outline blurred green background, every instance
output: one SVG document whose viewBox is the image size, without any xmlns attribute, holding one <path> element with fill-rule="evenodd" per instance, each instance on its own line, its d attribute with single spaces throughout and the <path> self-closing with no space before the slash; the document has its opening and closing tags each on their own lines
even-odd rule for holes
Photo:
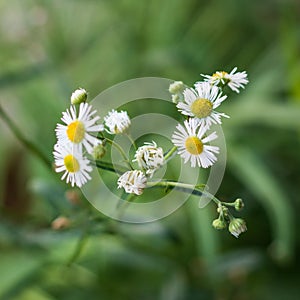
<svg viewBox="0 0 300 300">
<path fill-rule="evenodd" d="M 87 89 L 91 99 L 103 90 L 121 81 L 144 76 L 155 76 L 181 80 L 190 85 L 200 78 L 200 73 L 210 74 L 217 70 L 229 71 L 235 66 L 248 72 L 250 83 L 240 95 L 232 93 L 222 109 L 232 117 L 223 124 L 227 142 L 228 164 L 224 180 L 218 194 L 219 199 L 230 201 L 242 196 L 246 206 L 241 216 L 247 220 L 248 231 L 237 240 L 227 232 L 214 231 L 210 222 L 217 216 L 213 205 L 200 210 L 190 201 L 174 214 L 158 222 L 146 225 L 131 225 L 110 221 L 91 207 L 76 190 L 71 191 L 54 173 L 21 145 L 1 119 L 0 150 L 0 299 L 28 300 L 73 299 L 248 299 L 299 299 L 300 293 L 299 227 L 300 139 L 300 2 L 296 0 L 215 0 L 211 1 L 193 0 L 100 0 L 38 0 L 8 1 L 0 0 L 0 104 L 27 138 L 41 146 L 41 151 L 52 160 L 52 149 L 55 142 L 54 129 L 68 103 L 71 92 L 79 86 Z M 64 230 L 53 230 L 50 223 L 60 215 L 69 217 L 74 225 Z M 76 252 L 82 246 L 82 252 Z"/>
</svg>

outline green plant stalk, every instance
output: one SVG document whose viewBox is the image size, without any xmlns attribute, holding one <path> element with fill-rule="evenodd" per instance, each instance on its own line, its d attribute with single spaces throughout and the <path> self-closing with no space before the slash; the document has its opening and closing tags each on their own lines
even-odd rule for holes
<svg viewBox="0 0 300 300">
<path fill-rule="evenodd" d="M 13 133 L 15 136 L 23 145 L 26 148 L 30 151 L 42 161 L 48 168 L 52 168 L 52 161 L 33 143 L 27 139 L 25 137 L 22 133 L 22 132 L 15 124 L 3 109 L 1 105 L 0 106 L 0 116 L 2 119 Z"/>
<path fill-rule="evenodd" d="M 163 181 L 155 182 L 149 182 L 147 183 L 147 187 L 153 188 L 157 187 L 158 188 L 165 188 L 163 189 L 173 188 L 176 190 L 183 192 L 188 193 L 199 196 L 203 195 L 208 197 L 212 200 L 218 205 L 223 203 L 211 194 L 205 191 L 201 190 L 195 186 L 193 185 L 179 182 L 175 182 L 166 180 Z"/>
<path fill-rule="evenodd" d="M 123 158 L 125 163 L 128 165 L 129 169 L 133 170 L 133 168 L 130 163 L 129 160 L 121 146 L 117 143 L 112 140 L 111 140 L 107 138 L 104 139 L 110 144 L 117 149 Z"/>
<path fill-rule="evenodd" d="M 99 168 L 112 172 L 116 173 L 121 175 L 127 171 L 128 171 L 128 168 L 118 165 L 114 165 L 108 162 L 106 162 L 99 160 L 95 160 L 93 164 L 98 168 Z"/>
<path fill-rule="evenodd" d="M 131 143 L 134 147 L 135 150 L 137 150 L 137 147 L 135 142 L 130 134 L 126 134 L 126 135 Z"/>
<path fill-rule="evenodd" d="M 167 162 L 168 159 L 171 158 L 171 157 L 173 154 L 174 153 L 177 151 L 177 146 L 174 146 L 174 147 L 169 150 L 171 151 L 168 151 L 164 158 L 165 161 Z"/>
</svg>

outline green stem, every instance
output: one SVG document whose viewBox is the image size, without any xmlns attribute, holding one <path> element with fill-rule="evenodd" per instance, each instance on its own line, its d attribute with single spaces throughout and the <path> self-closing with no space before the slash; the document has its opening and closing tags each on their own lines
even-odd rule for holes
<svg viewBox="0 0 300 300">
<path fill-rule="evenodd" d="M 217 204 L 221 203 L 221 201 L 219 200 L 211 194 L 205 191 L 201 190 L 195 186 L 193 185 L 179 182 L 175 182 L 166 180 L 165 181 L 155 182 L 149 182 L 148 181 L 147 186 L 151 188 L 156 188 L 156 187 L 165 189 L 172 188 L 179 191 L 189 193 L 195 195 L 201 196 L 204 195 L 210 198 Z"/>
<path fill-rule="evenodd" d="M 35 144 L 25 138 L 21 131 L 10 118 L 3 109 L 0 104 L 0 116 L 14 134 L 16 137 L 24 146 L 26 148 L 39 158 L 48 168 L 52 168 L 52 161 L 46 156 L 44 154 Z"/>
<path fill-rule="evenodd" d="M 130 163 L 129 160 L 126 155 L 124 151 L 120 145 L 112 140 L 111 140 L 107 138 L 105 138 L 105 140 L 119 151 L 124 160 L 124 161 L 132 171 L 133 169 L 133 168 Z"/>
<path fill-rule="evenodd" d="M 69 266 L 73 264 L 79 257 L 82 252 L 82 251 L 88 240 L 89 236 L 89 228 L 87 225 L 87 227 L 83 232 L 78 242 L 77 243 L 75 250 L 69 260 L 67 264 Z"/>
<path fill-rule="evenodd" d="M 119 174 L 122 174 L 129 170 L 128 169 L 122 166 L 118 165 L 114 165 L 108 162 L 106 162 L 99 160 L 97 160 L 93 162 L 95 163 L 96 167 L 109 171 Z"/>
<path fill-rule="evenodd" d="M 137 147 L 135 142 L 130 134 L 126 134 L 126 135 L 131 143 L 134 147 L 135 150 L 137 150 Z"/>
<path fill-rule="evenodd" d="M 177 146 L 174 146 L 174 147 L 170 149 L 167 153 L 164 158 L 165 160 L 166 163 L 168 159 L 172 157 L 170 156 L 174 155 L 172 154 L 177 151 Z"/>
</svg>

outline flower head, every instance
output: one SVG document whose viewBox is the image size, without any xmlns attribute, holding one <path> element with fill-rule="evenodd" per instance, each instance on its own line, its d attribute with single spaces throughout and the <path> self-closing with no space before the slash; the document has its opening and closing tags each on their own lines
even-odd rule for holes
<svg viewBox="0 0 300 300">
<path fill-rule="evenodd" d="M 184 163 L 187 163 L 190 159 L 191 163 L 191 167 L 196 167 L 197 164 L 199 168 L 200 167 L 207 168 L 214 164 L 217 160 L 215 153 L 219 153 L 219 149 L 218 147 L 207 144 L 211 141 L 217 138 L 215 131 L 209 135 L 205 137 L 204 136 L 208 128 L 202 124 L 201 125 L 194 119 L 189 119 L 184 122 L 184 127 L 180 124 L 177 125 L 177 129 L 172 136 L 172 141 L 174 145 L 178 147 L 178 154 L 184 159 Z"/>
<path fill-rule="evenodd" d="M 76 186 L 80 187 L 86 183 L 91 178 L 89 174 L 92 170 L 92 166 L 89 166 L 89 162 L 87 158 L 83 157 L 81 150 L 78 149 L 69 145 L 55 144 L 54 149 L 53 156 L 54 154 L 56 168 L 56 172 L 65 172 L 61 178 L 63 181 L 66 177 L 66 182 L 68 183 L 70 182 L 72 186 L 76 185 Z"/>
<path fill-rule="evenodd" d="M 183 91 L 184 97 L 184 101 L 178 103 L 177 107 L 182 114 L 192 117 L 196 118 L 200 124 L 211 126 L 211 124 L 221 124 L 221 117 L 229 117 L 223 113 L 216 112 L 215 110 L 228 96 L 223 96 L 218 87 L 213 86 L 206 82 L 200 82 L 195 85 L 195 89 L 189 88 Z"/>
<path fill-rule="evenodd" d="M 233 218 L 230 222 L 229 226 L 228 230 L 229 228 L 230 233 L 236 237 L 237 239 L 239 236 L 239 235 L 247 230 L 246 223 L 243 219 L 239 218 Z"/>
<path fill-rule="evenodd" d="M 111 110 L 104 118 L 105 124 L 108 128 L 109 129 L 107 131 L 111 134 L 119 134 L 126 133 L 126 132 L 129 128 L 131 124 L 130 118 L 129 117 L 126 111 L 122 111 L 118 112 L 119 111 Z"/>
<path fill-rule="evenodd" d="M 79 104 L 86 101 L 87 97 L 87 91 L 85 89 L 81 88 L 80 88 L 76 90 L 72 93 L 71 98 L 71 104 L 76 105 L 74 104 Z"/>
<path fill-rule="evenodd" d="M 248 84 L 247 74 L 246 71 L 240 72 L 236 72 L 237 68 L 236 67 L 229 73 L 228 73 L 224 71 L 218 71 L 213 74 L 214 75 L 206 75 L 200 74 L 205 78 L 204 80 L 212 85 L 219 86 L 223 86 L 228 85 L 229 88 L 234 91 L 238 93 L 239 93 L 239 88 L 244 88 L 246 84 Z"/>
<path fill-rule="evenodd" d="M 147 179 L 143 172 L 139 170 L 135 170 L 131 171 L 128 171 L 121 175 L 118 180 L 118 188 L 124 187 L 126 193 L 133 193 L 137 195 L 141 195 L 142 194 L 145 187 L 146 187 Z"/>
<path fill-rule="evenodd" d="M 91 153 L 93 146 L 95 146 L 102 143 L 100 140 L 89 134 L 92 132 L 99 132 L 104 130 L 103 124 L 97 126 L 96 122 L 101 118 L 93 115 L 97 112 L 92 110 L 92 106 L 86 103 L 81 103 L 79 109 L 78 116 L 75 106 L 71 106 L 70 109 L 63 113 L 63 117 L 60 119 L 67 125 L 58 124 L 55 130 L 59 143 L 65 145 L 71 145 L 76 148 L 83 148 L 80 146 L 84 146 L 88 153 Z"/>
<path fill-rule="evenodd" d="M 145 170 L 146 170 L 146 174 L 149 174 L 151 178 L 152 177 L 155 171 L 163 165 L 164 161 L 164 157 L 163 150 L 161 147 L 157 147 L 157 144 L 154 142 L 150 143 L 145 143 L 145 145 L 138 148 L 135 154 L 135 159 L 132 161 L 137 161 L 139 167 Z"/>
</svg>

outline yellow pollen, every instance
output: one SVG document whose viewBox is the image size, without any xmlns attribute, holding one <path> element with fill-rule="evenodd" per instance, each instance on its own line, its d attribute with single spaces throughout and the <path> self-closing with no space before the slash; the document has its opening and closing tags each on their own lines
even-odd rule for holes
<svg viewBox="0 0 300 300">
<path fill-rule="evenodd" d="M 73 155 L 69 154 L 68 155 L 64 157 L 64 164 L 68 172 L 72 173 L 76 173 L 78 170 L 79 172 L 80 166 L 78 161 Z"/>
<path fill-rule="evenodd" d="M 219 71 L 215 73 L 212 75 L 212 77 L 221 79 L 224 78 L 225 78 L 225 77 L 228 73 L 224 71 Z"/>
<path fill-rule="evenodd" d="M 76 120 L 68 125 L 67 130 L 67 135 L 70 141 L 71 141 L 74 143 L 79 143 L 83 140 L 85 133 L 85 129 L 84 124 L 80 121 Z"/>
<path fill-rule="evenodd" d="M 191 108 L 191 112 L 198 118 L 204 118 L 210 115 L 213 109 L 213 104 L 207 99 L 203 98 L 199 98 L 192 103 Z"/>
<path fill-rule="evenodd" d="M 203 151 L 203 144 L 201 140 L 197 137 L 196 136 L 192 137 L 188 137 L 185 142 L 185 147 L 187 151 L 193 155 L 198 155 L 202 153 Z"/>
</svg>

